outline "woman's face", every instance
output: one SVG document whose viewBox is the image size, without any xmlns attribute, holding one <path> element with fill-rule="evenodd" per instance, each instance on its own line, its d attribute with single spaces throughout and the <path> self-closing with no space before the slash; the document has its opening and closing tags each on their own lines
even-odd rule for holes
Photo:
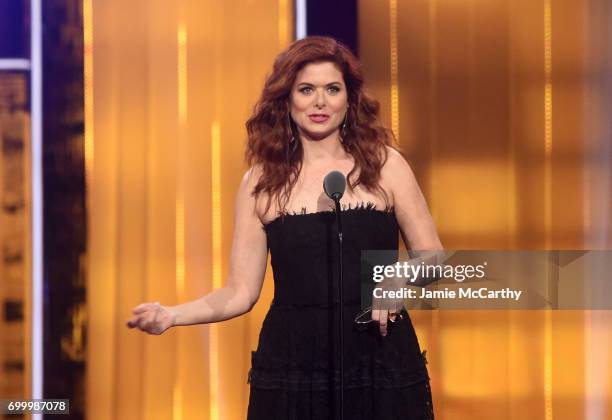
<svg viewBox="0 0 612 420">
<path fill-rule="evenodd" d="M 312 139 L 324 139 L 336 131 L 343 122 L 348 106 L 348 96 L 342 73 L 333 62 L 308 63 L 297 75 L 290 97 L 290 113 L 300 132 Z"/>
</svg>

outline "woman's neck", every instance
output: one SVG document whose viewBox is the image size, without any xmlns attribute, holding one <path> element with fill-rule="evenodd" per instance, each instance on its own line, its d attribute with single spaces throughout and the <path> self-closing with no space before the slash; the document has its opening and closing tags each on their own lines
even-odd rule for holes
<svg viewBox="0 0 612 420">
<path fill-rule="evenodd" d="M 305 135 L 301 135 L 301 142 L 304 154 L 303 155 L 303 164 L 309 166 L 313 164 L 326 163 L 346 159 L 351 156 L 347 153 L 339 140 L 338 131 L 336 130 L 325 138 L 319 139 L 312 139 Z"/>
</svg>

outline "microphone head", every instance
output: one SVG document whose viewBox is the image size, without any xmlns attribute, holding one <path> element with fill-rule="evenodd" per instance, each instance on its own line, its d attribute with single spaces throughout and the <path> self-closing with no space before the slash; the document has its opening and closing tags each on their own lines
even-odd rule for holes
<svg viewBox="0 0 612 420">
<path fill-rule="evenodd" d="M 346 186 L 346 180 L 344 176 L 340 171 L 334 170 L 327 174 L 324 179 L 323 183 L 323 187 L 325 192 L 327 196 L 334 200 L 339 200 L 343 196 Z"/>
</svg>

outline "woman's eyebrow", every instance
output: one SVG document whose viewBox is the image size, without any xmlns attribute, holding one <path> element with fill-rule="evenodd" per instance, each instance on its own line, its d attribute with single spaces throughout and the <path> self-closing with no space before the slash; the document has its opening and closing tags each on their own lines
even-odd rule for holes
<svg viewBox="0 0 612 420">
<path fill-rule="evenodd" d="M 304 85 L 309 86 L 314 86 L 314 84 L 307 82 L 302 82 L 298 83 L 298 86 Z M 328 83 L 324 86 L 329 86 L 334 85 L 336 84 L 341 85 L 341 82 L 337 81 L 335 81 L 333 82 Z"/>
</svg>

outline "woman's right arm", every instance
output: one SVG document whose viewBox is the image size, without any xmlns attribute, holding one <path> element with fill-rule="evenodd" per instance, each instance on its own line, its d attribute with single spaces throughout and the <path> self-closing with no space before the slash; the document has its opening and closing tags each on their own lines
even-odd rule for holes
<svg viewBox="0 0 612 420">
<path fill-rule="evenodd" d="M 171 326 L 180 326 L 209 323 L 223 321 L 249 312 L 259 298 L 267 262 L 267 244 L 265 232 L 256 211 L 256 199 L 251 193 L 259 177 L 256 169 L 250 169 L 244 176 L 241 182 L 236 201 L 234 229 L 230 258 L 229 271 L 225 286 L 215 290 L 198 299 L 173 306 L 165 307 L 155 303 L 144 303 L 133 309 L 134 316 L 128 321 L 128 327 L 132 328 L 137 327 L 142 330 L 154 334 L 160 334 Z"/>
</svg>

